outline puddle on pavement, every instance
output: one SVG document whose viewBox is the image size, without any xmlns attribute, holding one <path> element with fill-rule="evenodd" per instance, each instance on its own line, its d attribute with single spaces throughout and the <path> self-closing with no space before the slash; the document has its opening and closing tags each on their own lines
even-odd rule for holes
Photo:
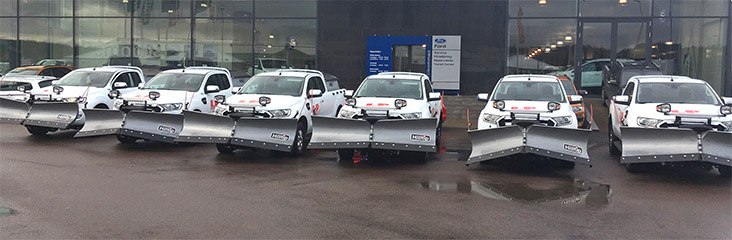
<svg viewBox="0 0 732 240">
<path fill-rule="evenodd" d="M 559 206 L 603 206 L 609 204 L 612 192 L 610 185 L 601 184 L 581 179 L 565 178 L 567 179 L 559 179 L 541 180 L 521 183 L 515 182 L 511 183 L 507 182 L 494 182 L 481 180 L 449 181 L 425 181 L 420 183 L 421 187 L 432 191 L 447 192 L 452 192 L 464 194 L 474 194 L 491 199 L 509 201 L 513 201 L 526 203 Z"/>
<path fill-rule="evenodd" d="M 0 218 L 8 216 L 17 214 L 18 213 L 14 210 L 9 208 L 4 207 L 0 207 Z"/>
</svg>

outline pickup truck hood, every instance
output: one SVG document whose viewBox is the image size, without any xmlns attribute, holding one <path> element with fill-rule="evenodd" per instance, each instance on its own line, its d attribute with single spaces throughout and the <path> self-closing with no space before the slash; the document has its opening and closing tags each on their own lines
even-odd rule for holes
<svg viewBox="0 0 732 240">
<path fill-rule="evenodd" d="M 296 105 L 299 107 L 304 103 L 302 97 L 298 96 L 271 95 L 250 94 L 238 94 L 228 98 L 226 101 L 227 104 L 234 107 L 255 107 L 258 109 L 290 109 Z M 259 97 L 268 97 L 271 99 L 271 103 L 264 107 L 259 104 Z"/>
<path fill-rule="evenodd" d="M 194 92 L 190 92 L 175 90 L 159 90 L 144 89 L 140 90 L 137 90 L 131 93 L 123 94 L 120 98 L 124 100 L 131 101 L 147 101 L 151 103 L 183 103 L 187 97 L 190 102 L 192 97 L 195 93 Z M 154 101 L 149 98 L 149 91 L 155 91 L 160 93 L 160 97 Z"/>
<path fill-rule="evenodd" d="M 62 86 L 64 90 L 59 94 L 55 94 L 53 91 L 53 86 L 49 86 L 36 90 L 31 90 L 31 94 L 36 95 L 46 95 L 51 94 L 54 99 L 58 98 L 81 97 L 85 92 L 89 91 L 87 95 L 97 94 L 101 92 L 107 93 L 104 88 L 93 87 L 81 86 Z"/>
</svg>

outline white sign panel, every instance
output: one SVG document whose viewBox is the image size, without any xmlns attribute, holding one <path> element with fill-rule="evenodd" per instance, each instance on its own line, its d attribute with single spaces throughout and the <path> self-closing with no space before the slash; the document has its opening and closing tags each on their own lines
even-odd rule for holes
<svg viewBox="0 0 732 240">
<path fill-rule="evenodd" d="M 461 36 L 432 36 L 432 51 L 431 72 L 431 76 L 434 88 L 440 90 L 460 90 L 460 62 L 461 40 Z"/>
</svg>

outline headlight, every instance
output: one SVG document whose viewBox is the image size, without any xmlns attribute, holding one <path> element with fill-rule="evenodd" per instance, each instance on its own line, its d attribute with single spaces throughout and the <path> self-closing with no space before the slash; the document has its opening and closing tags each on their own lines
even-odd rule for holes
<svg viewBox="0 0 732 240">
<path fill-rule="evenodd" d="M 556 123 L 556 126 L 563 126 L 568 125 L 572 123 L 572 118 L 575 116 L 563 116 L 559 117 L 554 117 L 550 118 Z"/>
<path fill-rule="evenodd" d="M 214 114 L 218 115 L 222 115 L 229 110 L 229 108 L 228 106 L 223 104 L 218 104 L 220 105 L 217 105 L 214 111 Z"/>
<path fill-rule="evenodd" d="M 280 109 L 278 110 L 272 110 L 266 111 L 274 118 L 279 118 L 286 117 L 290 115 L 291 111 L 290 109 Z"/>
<path fill-rule="evenodd" d="M 576 105 L 578 106 L 573 106 L 572 108 L 573 112 L 579 112 L 583 111 L 583 109 L 582 105 Z"/>
<path fill-rule="evenodd" d="M 338 115 L 338 118 L 347 118 L 349 119 L 354 117 L 358 112 L 354 111 L 344 110 L 346 109 L 341 109 Z"/>
<path fill-rule="evenodd" d="M 356 99 L 354 98 L 348 98 L 350 99 L 346 99 L 346 105 L 349 106 L 356 106 Z"/>
<path fill-rule="evenodd" d="M 499 121 L 503 119 L 505 117 L 500 115 L 495 115 L 487 113 L 484 113 L 483 116 L 483 120 L 488 123 L 497 125 Z"/>
<path fill-rule="evenodd" d="M 637 124 L 641 127 L 655 128 L 656 127 L 662 122 L 662 121 L 663 120 L 650 118 L 638 117 L 637 120 Z"/>
<path fill-rule="evenodd" d="M 163 108 L 163 111 L 172 111 L 179 110 L 182 108 L 183 104 L 181 103 L 172 103 L 170 104 L 162 104 L 158 105 L 162 108 Z"/>
<path fill-rule="evenodd" d="M 122 106 L 124 101 L 122 99 L 118 99 L 114 101 L 114 109 L 118 109 Z"/>
<path fill-rule="evenodd" d="M 400 114 L 402 118 L 407 119 L 417 119 L 421 118 L 422 114 L 419 112 L 415 112 L 413 113 L 406 113 Z"/>
</svg>

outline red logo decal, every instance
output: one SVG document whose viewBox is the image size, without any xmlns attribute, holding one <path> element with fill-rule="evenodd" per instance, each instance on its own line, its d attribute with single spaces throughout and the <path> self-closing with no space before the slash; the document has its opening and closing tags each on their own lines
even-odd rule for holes
<svg viewBox="0 0 732 240">
<path fill-rule="evenodd" d="M 367 103 L 366 106 L 373 106 L 373 103 Z"/>
</svg>

